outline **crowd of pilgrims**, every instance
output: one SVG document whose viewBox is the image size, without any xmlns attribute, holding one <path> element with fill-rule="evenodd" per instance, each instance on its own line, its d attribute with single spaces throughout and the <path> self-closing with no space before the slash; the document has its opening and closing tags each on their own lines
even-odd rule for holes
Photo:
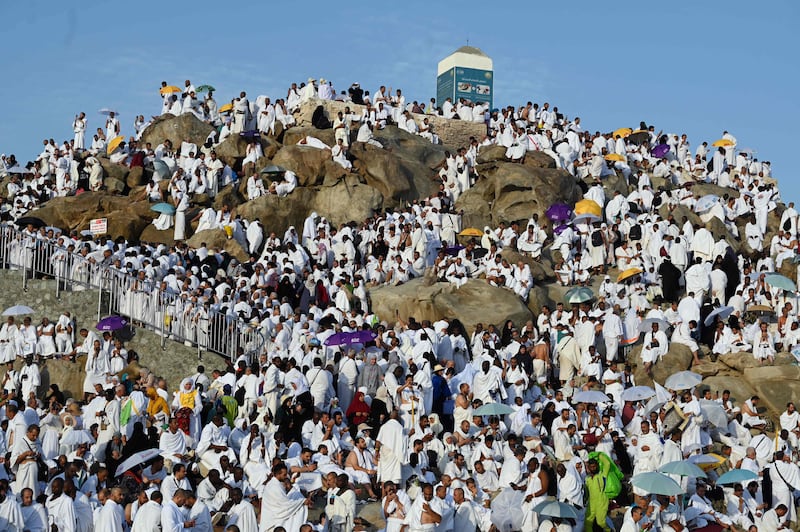
<svg viewBox="0 0 800 532">
<path fill-rule="evenodd" d="M 492 110 L 467 102 L 443 102 L 436 112 L 447 118 L 487 122 L 487 136 L 447 155 L 438 175 L 440 192 L 405 207 L 335 227 L 313 212 L 299 230 L 267 231 L 269 221 L 245 220 L 229 209 L 201 211 L 199 222 L 226 229 L 252 256 L 241 264 L 220 249 L 189 249 L 176 232 L 181 204 L 239 178 L 213 154 L 213 143 L 252 129 L 268 135 L 276 120 L 291 128 L 293 112 L 303 100 L 343 98 L 357 106 L 368 96 L 357 84 L 338 97 L 325 80 L 292 87 L 285 100 L 250 102 L 244 93 L 231 101 L 231 111 L 219 113 L 210 91 L 201 103 L 189 80 L 181 94 L 164 93 L 164 114 L 193 113 L 221 128 L 203 147 L 137 146 L 146 122 L 138 116 L 134 138 L 112 154 L 123 164 L 148 164 L 165 159 L 181 169 L 170 176 L 169 200 L 177 206 L 175 244 L 154 246 L 29 226 L 15 234 L 7 250 L 13 264 L 46 263 L 63 279 L 89 279 L 104 266 L 135 279 L 124 310 L 135 322 L 160 323 L 153 300 L 171 293 L 170 324 L 207 336 L 212 313 L 260 328 L 268 342 L 255 360 L 242 353 L 207 376 L 203 367 L 176 385 L 147 372 L 119 375 L 135 357 L 115 335 L 78 327 L 68 311 L 53 322 L 9 319 L 0 331 L 0 355 L 9 368 L 3 380 L 5 467 L 0 470 L 0 516 L 10 530 L 211 530 L 212 522 L 240 531 L 352 530 L 369 525 L 358 518 L 360 504 L 378 500 L 387 531 L 502 529 L 499 502 L 520 494 L 522 530 L 614 529 L 608 509 L 621 504 L 621 530 L 724 528 L 774 530 L 796 519 L 793 493 L 800 483 L 796 461 L 799 416 L 791 403 L 775 428 L 759 413 L 759 397 L 737 398 L 703 389 L 656 390 L 688 419 L 681 430 L 666 422 L 666 406 L 648 410 L 646 400 L 625 398 L 637 385 L 625 357 L 629 345 L 643 341 L 637 362 L 652 370 L 677 342 L 691 349 L 694 360 L 748 350 L 762 364 L 800 344 L 794 296 L 769 284 L 765 276 L 795 256 L 798 214 L 790 202 L 771 241 L 765 241 L 768 215 L 781 200 L 768 166 L 736 148 L 736 138 L 725 132 L 726 147 L 697 146 L 693 157 L 686 135 L 666 135 L 642 124 L 638 134 L 589 133 L 547 104 Z M 404 283 L 427 272 L 460 288 L 470 278 L 507 288 L 526 301 L 535 282 L 528 259 L 508 263 L 504 251 L 538 261 L 557 251 L 556 282 L 568 286 L 599 286 L 593 299 L 579 304 L 544 306 L 527 324 L 480 324 L 470 332 L 457 319 L 427 321 L 373 314 L 368 295 L 373 286 Z M 603 209 L 598 218 L 553 221 L 535 214 L 525 221 L 482 228 L 482 235 L 457 248 L 460 219 L 454 208 L 458 196 L 480 179 L 475 162 L 480 150 L 495 144 L 505 146 L 507 159 L 522 163 L 529 151 L 541 151 L 585 184 L 585 197 Z M 12 156 L 2 160 L 13 176 L 2 209 L 13 220 L 52 196 L 72 193 L 86 116 L 77 116 L 75 139 L 60 146 L 47 141 L 42 156 L 22 173 Z M 720 458 L 705 480 L 677 477 L 686 492 L 684 499 L 622 489 L 612 495 L 604 486 L 674 461 L 701 461 L 714 449 Z M 364 113 L 337 117 L 340 127 L 379 128 L 394 122 L 410 132 L 424 107 L 380 87 Z M 84 397 L 66 398 L 54 383 L 42 391 L 38 362 L 57 354 L 68 364 L 85 357 Z M 716 219 L 754 251 L 736 254 L 726 240 L 688 219 L 687 208 L 705 224 Z M 577 518 L 551 517 L 532 508 L 552 498 L 573 507 Z M 718 475 L 735 468 L 756 472 L 759 481 L 715 486 Z M 119 119 L 111 114 L 88 150 L 104 151 L 98 141 L 119 135 Z M 347 346 L 326 341 L 334 335 L 370 330 L 375 339 Z M 709 182 L 729 189 L 709 205 L 692 188 Z M 725 411 L 727 426 L 710 423 L 699 401 L 713 401 Z M 621 175 L 630 193 L 608 192 L 602 184 Z M 604 391 L 607 401 L 579 402 L 572 397 L 586 391 Z M 508 406 L 506 414 L 475 414 L 483 405 Z M 770 310 L 755 320 L 744 318 L 754 304 Z M 203 188 L 189 188 L 186 176 L 201 175 Z M 640 271 L 620 281 L 608 274 L 635 269 Z M 739 235 L 736 221 L 746 219 L 745 235 Z M 90 187 L 103 187 L 101 170 Z M 711 314 L 730 306 L 724 320 Z M 165 200 L 149 188 L 151 201 Z M 70 253 L 86 260 L 62 261 Z"/>
</svg>

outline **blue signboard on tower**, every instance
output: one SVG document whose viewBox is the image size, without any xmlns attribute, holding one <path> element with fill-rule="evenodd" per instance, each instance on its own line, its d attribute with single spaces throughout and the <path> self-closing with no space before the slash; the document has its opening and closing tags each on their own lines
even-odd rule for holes
<svg viewBox="0 0 800 532">
<path fill-rule="evenodd" d="M 440 106 L 449 96 L 455 104 L 461 98 L 474 102 L 488 103 L 492 109 L 493 97 L 493 71 L 461 67 L 453 67 L 437 77 L 437 102 Z"/>
</svg>

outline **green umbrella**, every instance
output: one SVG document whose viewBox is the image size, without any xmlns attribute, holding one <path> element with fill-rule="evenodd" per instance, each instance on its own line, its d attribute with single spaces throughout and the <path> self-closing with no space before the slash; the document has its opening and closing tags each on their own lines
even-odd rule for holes
<svg viewBox="0 0 800 532">
<path fill-rule="evenodd" d="M 513 413 L 516 411 L 509 406 L 501 403 L 487 403 L 479 408 L 473 412 L 473 415 L 478 416 L 500 416 Z"/>
<path fill-rule="evenodd" d="M 752 480 L 758 480 L 758 475 L 750 470 L 742 469 L 732 469 L 720 476 L 715 483 L 718 485 L 723 485 L 748 482 Z"/>
<path fill-rule="evenodd" d="M 200 85 L 196 90 L 198 91 L 196 92 L 214 91 L 216 90 L 213 86 L 205 84 L 204 85 Z"/>
<path fill-rule="evenodd" d="M 645 472 L 631 477 L 631 484 L 636 487 L 650 494 L 670 496 L 682 494 L 683 490 L 677 482 L 664 474 L 657 472 Z"/>
<path fill-rule="evenodd" d="M 705 472 L 693 463 L 686 461 L 674 461 L 665 464 L 658 468 L 658 471 L 662 473 L 671 474 L 681 476 L 688 476 L 702 478 L 708 478 Z"/>
<path fill-rule="evenodd" d="M 767 273 L 764 279 L 766 283 L 776 288 L 777 288 L 792 292 L 797 289 L 796 284 L 792 280 L 785 276 L 775 273 Z"/>
</svg>

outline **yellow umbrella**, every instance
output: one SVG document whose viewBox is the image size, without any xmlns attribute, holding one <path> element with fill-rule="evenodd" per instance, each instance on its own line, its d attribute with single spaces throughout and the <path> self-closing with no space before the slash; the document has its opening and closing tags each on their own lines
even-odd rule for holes
<svg viewBox="0 0 800 532">
<path fill-rule="evenodd" d="M 605 156 L 605 160 L 610 161 L 614 161 L 623 162 L 625 159 L 622 155 L 614 153 L 612 153 Z"/>
<path fill-rule="evenodd" d="M 232 103 L 228 103 L 228 104 L 223 105 L 219 108 L 218 112 L 220 113 L 224 113 L 232 110 L 233 109 L 233 105 Z"/>
<path fill-rule="evenodd" d="M 480 237 L 484 234 L 483 233 L 480 229 L 474 228 L 467 228 L 462 231 L 457 235 L 459 236 L 470 237 Z"/>
<path fill-rule="evenodd" d="M 578 202 L 577 202 L 574 209 L 574 213 L 577 215 L 586 214 L 591 214 L 599 217 L 602 213 L 602 207 L 596 202 L 590 199 L 584 199 Z"/>
<path fill-rule="evenodd" d="M 723 139 L 716 140 L 713 144 L 712 142 L 712 146 L 717 147 L 726 147 L 733 146 L 734 142 L 728 139 Z"/>
<path fill-rule="evenodd" d="M 643 273 L 643 270 L 640 268 L 630 268 L 625 270 L 618 275 L 617 282 L 621 282 L 634 276 Z"/>
<path fill-rule="evenodd" d="M 124 140 L 124 136 L 118 136 L 113 139 L 108 143 L 107 148 L 107 154 L 109 155 L 115 151 L 120 145 Z"/>
<path fill-rule="evenodd" d="M 162 87 L 160 90 L 160 94 L 164 95 L 165 94 L 181 93 L 182 91 L 179 87 L 175 86 L 165 86 L 167 87 Z"/>
<path fill-rule="evenodd" d="M 633 131 L 632 130 L 631 128 L 621 128 L 619 129 L 614 131 L 612 135 L 614 137 L 620 137 L 625 138 L 631 135 Z"/>
<path fill-rule="evenodd" d="M 708 461 L 708 462 L 703 461 L 697 464 L 695 464 L 703 470 L 703 471 L 707 471 L 718 467 L 725 462 L 726 458 L 723 457 L 715 453 L 709 453 L 704 455 L 702 455 L 710 459 L 714 459 L 717 461 L 715 462 Z"/>
</svg>

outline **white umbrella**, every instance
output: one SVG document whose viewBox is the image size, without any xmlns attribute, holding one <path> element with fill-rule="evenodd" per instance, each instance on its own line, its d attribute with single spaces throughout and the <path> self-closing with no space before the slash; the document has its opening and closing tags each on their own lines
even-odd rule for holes
<svg viewBox="0 0 800 532">
<path fill-rule="evenodd" d="M 71 446 L 76 446 L 85 443 L 93 444 L 94 440 L 88 431 L 80 429 L 81 430 L 71 430 L 66 434 L 62 436 L 61 440 L 61 444 Z"/>
<path fill-rule="evenodd" d="M 524 492 L 510 489 L 504 489 L 491 503 L 491 522 L 501 531 L 505 531 L 520 530 L 524 519 L 525 513 L 521 510 L 524 499 Z"/>
<path fill-rule="evenodd" d="M 107 116 L 111 113 L 113 112 L 117 116 L 119 116 L 119 113 L 112 109 L 108 108 L 101 108 L 98 112 L 99 114 Z"/>
<path fill-rule="evenodd" d="M 698 199 L 695 205 L 695 212 L 701 213 L 710 209 L 719 203 L 720 198 L 717 195 L 709 194 Z"/>
<path fill-rule="evenodd" d="M 701 409 L 704 416 L 708 421 L 718 428 L 727 429 L 728 423 L 727 415 L 721 404 L 716 401 L 701 399 L 700 404 Z"/>
<path fill-rule="evenodd" d="M 598 391 L 591 390 L 589 391 L 581 391 L 574 394 L 571 399 L 575 403 L 604 403 L 612 401 L 605 393 Z"/>
<path fill-rule="evenodd" d="M 31 307 L 23 305 L 15 305 L 8 308 L 1 314 L 4 316 L 12 316 L 29 315 L 34 313 L 34 311 Z"/>
<path fill-rule="evenodd" d="M 115 477 L 117 477 L 129 470 L 135 467 L 155 458 L 160 455 L 160 450 L 156 448 L 154 449 L 149 449 L 135 453 L 119 465 L 116 470 Z"/>
<path fill-rule="evenodd" d="M 643 386 L 635 386 L 627 389 L 622 392 L 621 397 L 622 401 L 639 401 L 648 399 L 656 395 L 656 392 L 651 387 L 642 385 Z"/>
<path fill-rule="evenodd" d="M 690 389 L 698 385 L 702 382 L 702 376 L 696 373 L 689 371 L 680 371 L 668 377 L 664 384 L 665 387 L 672 390 L 683 390 Z"/>
</svg>

